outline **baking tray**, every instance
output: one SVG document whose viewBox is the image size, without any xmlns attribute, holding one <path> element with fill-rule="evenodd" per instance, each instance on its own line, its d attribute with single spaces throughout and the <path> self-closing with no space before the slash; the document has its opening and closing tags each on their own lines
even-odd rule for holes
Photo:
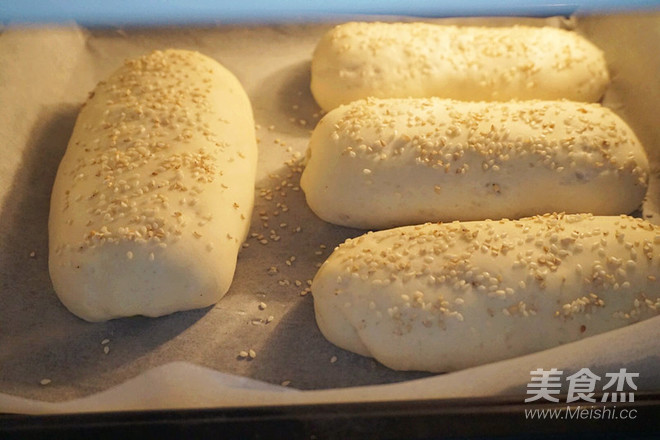
<svg viewBox="0 0 660 440">
<path fill-rule="evenodd" d="M 401 421 L 401 429 L 440 420 L 470 413 L 477 427 L 508 435 L 530 429 L 519 418 L 532 404 L 521 404 L 532 363 L 557 358 L 577 368 L 596 365 L 605 370 L 619 361 L 642 372 L 647 379 L 640 387 L 649 396 L 643 405 L 640 398 L 632 406 L 643 408 L 644 414 L 657 414 L 658 367 L 657 325 L 648 325 L 646 346 L 630 331 L 637 344 L 620 344 L 613 347 L 598 339 L 606 348 L 587 350 L 583 345 L 494 367 L 509 372 L 516 363 L 520 364 L 513 377 L 494 376 L 480 388 L 468 387 L 467 373 L 438 378 L 434 383 L 447 388 L 428 389 L 418 380 L 430 375 L 391 371 L 365 358 L 339 350 L 324 340 L 314 325 L 311 296 L 299 294 L 333 246 L 361 232 L 324 224 L 309 212 L 293 177 L 284 185 L 290 210 L 273 215 L 284 176 L 295 171 L 311 129 L 321 115 L 308 91 L 309 61 L 316 41 L 332 22 L 285 25 L 219 26 L 200 28 L 31 29 L 22 31 L 6 30 L 2 38 L 13 32 L 9 47 L 26 47 L 43 55 L 43 60 L 27 59 L 26 54 L 13 54 L 20 65 L 15 73 L 28 85 L 37 83 L 33 96 L 27 88 L 4 89 L 3 102 L 16 102 L 15 113 L 27 120 L 23 137 L 4 132 L 5 148 L 17 148 L 23 155 L 6 155 L 0 175 L 9 180 L 10 192 L 2 195 L 3 252 L 0 269 L 3 293 L 0 329 L 0 393 L 38 401 L 56 402 L 93 396 L 170 362 L 185 360 L 201 366 L 275 385 L 283 383 L 301 390 L 345 390 L 315 399 L 301 397 L 299 405 L 277 399 L 199 404 L 189 401 L 150 408 L 147 403 L 134 413 L 111 407 L 102 413 L 43 416 L 3 416 L 1 427 L 9 432 L 28 434 L 31 426 L 48 433 L 81 427 L 122 430 L 126 424 L 159 430 L 169 426 L 238 426 L 250 419 L 277 424 L 309 419 L 306 429 L 328 423 L 326 431 L 333 434 L 332 413 L 357 425 L 382 417 L 381 433 L 404 434 L 387 424 Z M 233 291 L 215 307 L 156 319 L 132 318 L 91 325 L 71 316 L 55 298 L 47 275 L 45 217 L 54 170 L 65 147 L 80 103 L 95 83 L 114 69 L 123 58 L 166 46 L 197 49 L 219 60 L 241 79 L 253 102 L 261 153 L 253 227 L 272 243 L 286 243 L 286 239 L 275 240 L 269 230 L 276 229 L 280 237 L 295 237 L 305 245 L 301 248 L 261 246 L 255 236 L 240 257 L 235 286 L 246 286 L 243 292 Z M 540 18 L 480 18 L 436 21 L 466 24 L 547 24 L 578 29 L 605 50 L 616 83 L 604 102 L 617 110 L 637 131 L 653 163 L 658 164 L 660 145 L 655 116 L 658 112 L 657 51 L 659 14 Z M 235 359 L 239 350 L 255 347 L 259 356 L 252 362 Z M 658 198 L 652 192 L 644 214 L 654 216 Z M 601 432 L 601 424 L 579 421 L 586 431 Z M 286 272 L 294 252 L 300 275 Z M 404 387 L 381 393 L 378 384 L 398 384 Z M 265 320 L 272 314 L 274 332 L 265 335 Z M 476 379 L 495 370 L 490 367 L 474 372 Z M 39 114 L 30 113 L 30 99 L 38 103 Z M 275 263 L 282 272 L 273 276 L 267 272 Z M 648 432 L 646 423 L 629 430 Z M 255 426 L 253 436 L 269 434 Z M 257 304 L 266 301 L 268 308 L 260 311 Z M 59 54 L 51 63 L 48 53 Z M 491 429 L 489 420 L 501 427 Z M 39 87 L 52 90 L 47 96 Z"/>
<path fill-rule="evenodd" d="M 660 393 L 642 393 L 637 395 L 634 403 L 620 403 L 617 407 L 635 418 L 578 418 L 573 415 L 580 405 L 523 404 L 517 399 L 497 397 L 463 399 L 419 400 L 365 404 L 333 404 L 270 406 L 251 408 L 164 411 L 118 412 L 48 416 L 0 416 L 0 435 L 4 439 L 16 438 L 24 439 L 55 436 L 69 439 L 116 438 L 127 435 L 156 438 L 288 439 L 340 439 L 344 440 L 369 438 L 410 440 L 448 438 L 477 439 L 493 438 L 578 439 L 600 439 L 609 438 L 648 439 L 657 438 L 660 433 Z M 534 411 L 558 411 L 558 419 L 532 419 L 525 415 Z"/>
</svg>

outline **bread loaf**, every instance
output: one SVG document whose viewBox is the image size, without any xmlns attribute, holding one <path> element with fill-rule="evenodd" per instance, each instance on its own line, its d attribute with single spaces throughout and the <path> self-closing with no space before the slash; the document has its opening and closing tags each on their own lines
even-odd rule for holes
<svg viewBox="0 0 660 440">
<path fill-rule="evenodd" d="M 59 167 L 52 193 L 49 223 L 49 269 L 56 293 L 70 311 L 89 322 L 134 315 L 157 316 L 213 304 L 227 292 L 232 281 L 239 248 L 248 230 L 253 203 L 257 153 L 252 112 L 249 100 L 239 81 L 226 69 L 213 60 L 196 52 L 169 49 L 128 61 L 105 81 L 98 84 L 79 114 L 69 145 Z"/>
<path fill-rule="evenodd" d="M 341 348 L 375 359 L 392 369 L 446 372 L 539 351 L 611 330 L 655 316 L 660 312 L 660 228 L 640 219 L 624 216 L 607 216 L 548 214 L 519 220 L 460 222 L 411 226 L 369 233 L 341 244 L 320 268 L 311 285 L 318 326 L 327 339 Z"/>
<path fill-rule="evenodd" d="M 307 162 L 301 181 L 308 205 L 322 219 L 335 224 L 366 229 L 377 229 L 435 221 L 472 220 L 515 218 L 552 212 L 589 212 L 599 215 L 614 215 L 633 212 L 641 205 L 648 186 L 649 164 L 644 150 L 632 130 L 611 110 L 600 105 L 563 101 L 467 102 L 438 99 L 383 99 L 369 98 L 340 107 L 330 112 L 319 122 L 310 139 Z"/>
<path fill-rule="evenodd" d="M 602 51 L 574 32 L 548 27 L 530 27 L 520 26 L 496 28 L 447 26 L 423 23 L 380 23 L 352 22 L 337 26 L 324 35 L 314 51 L 311 68 L 311 91 L 319 105 L 327 111 L 352 101 L 372 96 L 382 98 L 428 97 L 434 96 L 462 100 L 505 101 L 515 99 L 566 99 L 589 102 L 599 101 L 610 81 Z"/>
</svg>

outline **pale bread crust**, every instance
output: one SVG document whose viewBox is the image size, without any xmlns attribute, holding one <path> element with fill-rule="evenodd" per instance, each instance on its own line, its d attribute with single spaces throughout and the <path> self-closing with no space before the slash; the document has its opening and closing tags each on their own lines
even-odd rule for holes
<svg viewBox="0 0 660 440">
<path fill-rule="evenodd" d="M 341 348 L 374 358 L 392 369 L 446 372 L 536 352 L 624 326 L 658 315 L 660 311 L 660 228 L 640 219 L 625 216 L 549 215 L 518 220 L 463 222 L 409 226 L 370 233 L 348 240 L 334 251 L 318 271 L 311 286 L 318 326 L 327 339 Z"/>
<path fill-rule="evenodd" d="M 566 99 L 589 102 L 595 102 L 601 99 L 609 83 L 609 75 L 602 51 L 577 33 L 556 28 L 519 26 L 507 27 L 460 27 L 421 23 L 350 22 L 335 27 L 323 36 L 314 51 L 311 67 L 311 91 L 318 104 L 326 111 L 355 100 L 373 96 L 382 98 L 429 97 L 433 96 L 462 100 L 506 101 L 513 99 Z"/>
<path fill-rule="evenodd" d="M 629 126 L 611 110 L 601 105 L 564 101 L 465 102 L 435 98 L 401 99 L 380 99 L 370 98 L 342 106 L 328 113 L 317 125 L 310 139 L 306 166 L 300 180 L 308 205 L 321 219 L 339 225 L 367 229 L 378 229 L 435 221 L 472 220 L 515 218 L 552 212 L 590 212 L 597 215 L 614 215 L 633 212 L 640 207 L 648 187 L 649 163 L 643 147 Z"/>
<path fill-rule="evenodd" d="M 128 61 L 105 81 L 99 84 L 81 110 L 53 187 L 49 221 L 49 269 L 56 293 L 69 311 L 90 322 L 135 315 L 159 316 L 178 311 L 208 306 L 218 301 L 228 290 L 233 277 L 239 248 L 247 233 L 253 205 L 257 152 L 252 111 L 248 97 L 237 79 L 217 62 L 196 52 L 169 49 Z"/>
</svg>

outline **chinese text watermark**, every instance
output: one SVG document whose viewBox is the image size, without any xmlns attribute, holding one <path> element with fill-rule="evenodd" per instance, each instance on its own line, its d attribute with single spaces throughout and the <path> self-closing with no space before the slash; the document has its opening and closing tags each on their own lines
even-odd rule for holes
<svg viewBox="0 0 660 440">
<path fill-rule="evenodd" d="M 600 402 L 634 402 L 634 393 L 637 389 L 634 379 L 639 377 L 639 373 L 628 372 L 626 368 L 621 368 L 618 372 L 606 373 L 604 379 L 593 373 L 587 368 L 583 368 L 573 374 L 568 376 L 564 379 L 568 384 L 568 390 L 566 398 L 566 403 L 581 401 L 593 403 L 597 401 L 594 397 L 598 382 L 605 382 L 599 390 L 603 392 Z M 555 368 L 545 370 L 540 368 L 530 372 L 531 379 L 527 386 L 527 397 L 524 402 L 531 402 L 543 399 L 550 402 L 559 402 L 557 395 L 561 393 L 563 371 Z"/>
<path fill-rule="evenodd" d="M 602 405 L 595 405 L 602 403 L 635 402 L 634 391 L 638 390 L 634 379 L 639 378 L 639 373 L 628 372 L 626 368 L 622 368 L 617 372 L 605 373 L 602 377 L 594 373 L 588 368 L 583 368 L 573 374 L 564 377 L 564 371 L 554 368 L 546 370 L 540 368 L 530 372 L 530 381 L 527 385 L 527 398 L 523 401 L 528 402 L 545 401 L 555 403 L 559 402 L 564 383 L 567 390 L 565 400 L 566 405 L 576 402 L 594 403 L 594 405 L 582 405 L 574 406 L 568 405 L 564 408 L 538 408 L 525 410 L 525 417 L 535 419 L 578 420 L 635 419 L 638 411 L 634 408 L 623 408 L 617 409 L 616 405 L 609 407 Z"/>
</svg>

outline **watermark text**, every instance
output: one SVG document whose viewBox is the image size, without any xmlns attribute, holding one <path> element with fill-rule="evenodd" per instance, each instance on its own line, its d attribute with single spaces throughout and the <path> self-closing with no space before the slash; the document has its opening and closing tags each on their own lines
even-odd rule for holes
<svg viewBox="0 0 660 440">
<path fill-rule="evenodd" d="M 637 416 L 637 409 L 633 408 L 618 408 L 615 406 L 583 406 L 579 405 L 574 407 L 567 405 L 566 408 L 539 408 L 525 409 L 525 418 L 531 420 L 535 419 L 540 420 L 634 420 Z"/>
</svg>

